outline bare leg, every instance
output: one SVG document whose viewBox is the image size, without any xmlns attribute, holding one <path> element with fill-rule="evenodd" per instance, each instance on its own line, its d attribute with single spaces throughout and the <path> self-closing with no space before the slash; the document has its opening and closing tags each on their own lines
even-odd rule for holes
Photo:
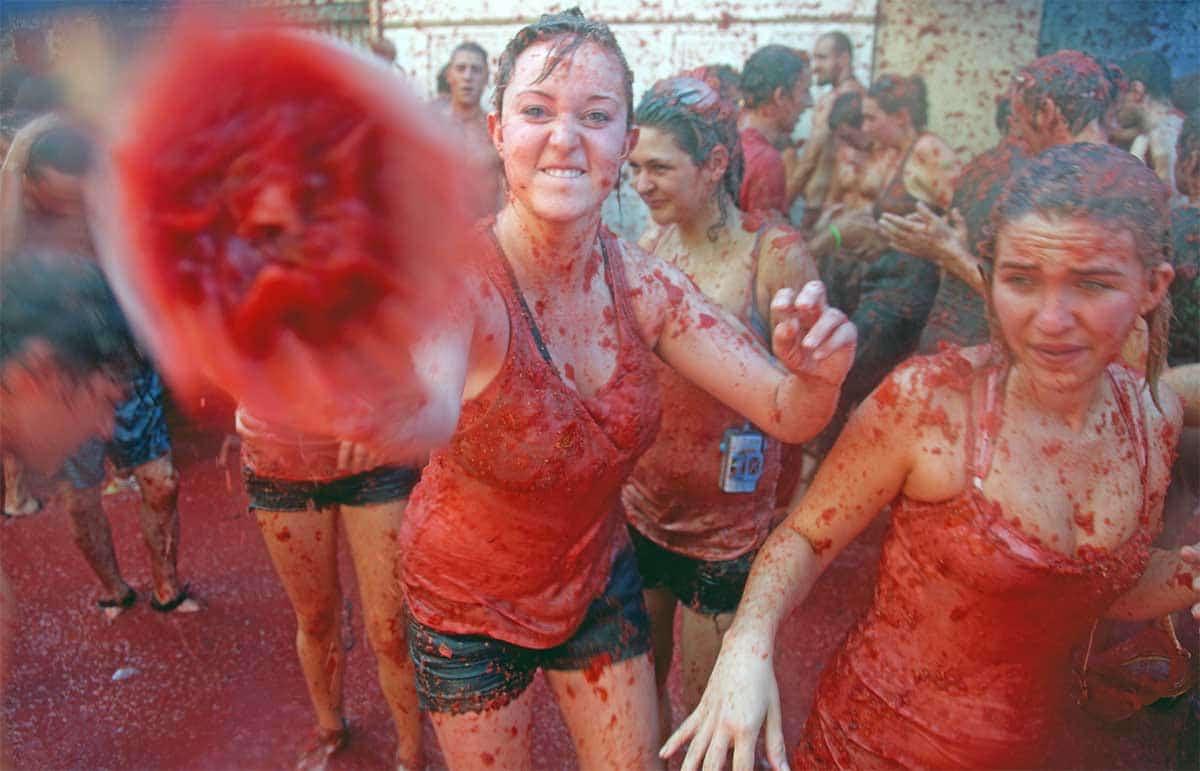
<svg viewBox="0 0 1200 771">
<path fill-rule="evenodd" d="M 336 519 L 333 508 L 298 512 L 255 511 L 270 556 L 297 617 L 296 647 L 310 697 L 317 715 L 319 727 L 323 732 L 337 731 L 343 727 L 342 682 L 344 667 L 344 653 L 340 637 L 340 615 L 341 593 L 336 562 L 337 540 Z"/>
<path fill-rule="evenodd" d="M 74 541 L 85 559 L 102 585 L 105 600 L 119 600 L 128 594 L 130 587 L 121 576 L 113 545 L 110 524 L 102 508 L 99 487 L 75 489 L 69 481 L 63 480 L 59 484 L 59 493 L 67 511 Z M 120 606 L 104 609 L 110 620 L 121 613 Z"/>
<path fill-rule="evenodd" d="M 654 670 L 647 655 L 641 655 L 603 668 L 598 674 L 581 671 L 547 671 L 546 675 L 573 739 L 582 771 L 605 769 L 662 769 L 663 765 L 657 754 L 660 739 L 655 691 L 653 685 Z"/>
<path fill-rule="evenodd" d="M 458 714 L 434 713 L 430 714 L 447 767 L 451 771 L 474 769 L 486 766 L 507 771 L 529 771 L 533 768 L 531 735 L 532 723 L 532 689 L 528 689 L 517 698 L 503 706 L 477 713 Z"/>
<path fill-rule="evenodd" d="M 675 595 L 667 588 L 644 589 L 643 593 L 650 622 L 655 679 L 659 705 L 659 724 L 662 731 L 661 741 L 665 742 L 672 730 L 672 720 L 670 698 L 667 687 L 667 682 L 674 651 L 674 621 L 677 602 Z"/>
<path fill-rule="evenodd" d="M 414 679 L 414 667 L 407 648 L 402 593 L 396 577 L 400 557 L 397 532 L 406 503 L 403 499 L 389 503 L 360 507 L 342 506 L 343 522 L 353 558 L 363 605 L 366 630 L 376 657 L 380 683 L 390 708 L 397 732 L 397 759 L 405 768 L 416 769 L 425 766 L 421 742 L 422 726 Z"/>
<path fill-rule="evenodd" d="M 683 696 L 685 713 L 690 714 L 698 705 L 719 652 L 724 633 L 732 622 L 734 614 L 704 615 L 685 607 L 682 612 L 681 633 L 681 667 L 683 678 Z"/>
<path fill-rule="evenodd" d="M 177 575 L 177 557 L 179 536 L 178 495 L 178 476 L 170 457 L 166 455 L 148 462 L 133 470 L 141 492 L 140 524 L 144 542 L 150 557 L 155 597 L 160 604 L 168 603 L 177 597 L 182 588 Z M 175 612 L 193 612 L 201 609 L 197 601 L 188 598 L 175 607 Z"/>
</svg>

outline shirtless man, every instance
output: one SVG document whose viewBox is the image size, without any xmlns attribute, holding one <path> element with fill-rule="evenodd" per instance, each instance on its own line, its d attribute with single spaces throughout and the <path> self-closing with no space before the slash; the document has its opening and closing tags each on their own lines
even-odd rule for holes
<svg viewBox="0 0 1200 771">
<path fill-rule="evenodd" d="M 744 173 L 738 204 L 740 209 L 748 212 L 759 210 L 785 216 L 788 206 L 786 191 L 786 175 L 781 155 L 777 147 L 787 142 L 801 114 L 812 105 L 811 89 L 812 71 L 806 54 L 783 45 L 768 45 L 754 52 L 747 60 L 743 68 L 740 86 L 743 98 L 743 109 L 739 119 L 739 127 L 744 163 Z"/>
<path fill-rule="evenodd" d="M 853 73 L 852 61 L 853 49 L 850 39 L 841 31 L 831 31 L 818 38 L 813 50 L 812 66 L 817 85 L 833 87 L 815 104 L 810 135 L 801 148 L 785 153 L 783 157 L 787 173 L 787 199 L 789 204 L 803 192 L 806 206 L 806 220 L 810 211 L 814 212 L 810 221 L 814 220 L 827 195 L 836 163 L 833 140 L 829 125 L 829 117 L 835 100 L 845 93 L 862 93 L 866 90 Z"/>
<path fill-rule="evenodd" d="M 1175 174 L 1175 149 L 1184 118 L 1183 114 L 1173 106 L 1171 99 L 1172 82 L 1170 64 L 1162 54 L 1156 51 L 1146 50 L 1132 54 L 1121 66 L 1129 84 L 1120 97 L 1117 109 L 1118 124 L 1125 129 L 1115 133 L 1114 140 L 1118 142 L 1133 136 L 1130 152 L 1147 163 L 1174 194 L 1176 189 Z"/>
<path fill-rule="evenodd" d="M 178 476 L 171 459 L 171 447 L 163 411 L 163 388 L 158 376 L 146 361 L 140 361 L 138 366 L 126 368 L 126 400 L 117 406 L 114 437 L 106 442 L 97 437 L 85 442 L 66 462 L 58 487 L 68 513 L 76 543 L 105 590 L 97 604 L 110 620 L 134 604 L 138 595 L 121 576 L 112 542 L 111 529 L 101 506 L 101 485 L 104 480 L 106 455 L 120 472 L 132 474 L 137 481 L 142 499 L 141 522 L 143 537 L 150 556 L 153 579 L 150 606 L 162 612 L 192 612 L 200 609 L 176 574 L 179 525 L 177 508 Z M 84 178 L 91 164 L 92 148 L 86 135 L 49 113 L 30 122 L 16 134 L 0 172 L 0 222 L 3 226 L 0 254 L 7 266 L 19 254 L 53 264 L 69 258 L 94 259 L 95 251 L 88 227 L 83 191 Z"/>
<path fill-rule="evenodd" d="M 497 211 L 503 200 L 502 165 L 490 138 L 487 127 L 487 111 L 481 106 L 481 99 L 488 83 L 489 74 L 487 53 L 479 44 L 465 40 L 455 48 L 445 70 L 450 96 L 447 106 L 447 115 L 451 122 L 461 133 L 464 143 L 465 161 L 472 172 L 466 176 L 475 183 L 467 196 L 472 217 L 484 217 Z"/>
</svg>

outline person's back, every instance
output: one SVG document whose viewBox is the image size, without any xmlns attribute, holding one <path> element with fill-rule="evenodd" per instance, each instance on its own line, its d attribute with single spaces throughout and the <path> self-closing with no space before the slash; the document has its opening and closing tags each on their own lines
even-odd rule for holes
<svg viewBox="0 0 1200 771">
<path fill-rule="evenodd" d="M 748 58 L 743 68 L 740 86 L 744 104 L 739 123 L 745 167 L 738 203 L 740 209 L 749 212 L 759 210 L 785 216 L 788 207 L 785 167 L 777 146 L 786 143 L 799 117 L 811 104 L 810 88 L 812 75 L 806 54 L 781 45 L 769 45 L 758 50 Z"/>
</svg>

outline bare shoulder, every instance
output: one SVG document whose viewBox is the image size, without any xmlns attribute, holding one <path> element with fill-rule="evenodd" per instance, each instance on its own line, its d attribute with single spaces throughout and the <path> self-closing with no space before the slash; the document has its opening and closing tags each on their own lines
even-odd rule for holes
<svg viewBox="0 0 1200 771">
<path fill-rule="evenodd" d="M 1160 379 L 1156 385 L 1156 401 L 1152 396 L 1149 384 L 1140 390 L 1144 413 L 1147 417 L 1152 435 L 1164 436 L 1177 435 L 1183 423 L 1184 407 L 1182 398 L 1167 381 Z"/>
<path fill-rule="evenodd" d="M 671 305 L 678 305 L 682 300 L 685 289 L 692 283 L 683 272 L 636 245 L 616 238 L 626 278 L 628 299 L 642 331 L 643 338 L 651 347 L 655 346 Z"/>
<path fill-rule="evenodd" d="M 762 232 L 759 260 L 759 284 L 776 289 L 786 286 L 798 289 L 809 281 L 818 279 L 817 269 L 809 251 L 807 243 L 800 231 L 795 229 L 784 223 L 772 223 Z"/>
<path fill-rule="evenodd" d="M 955 442 L 961 434 L 977 379 L 993 360 L 993 350 L 989 345 L 969 348 L 952 347 L 933 355 L 912 357 L 896 367 L 867 398 L 862 405 L 889 419 L 894 426 L 910 428 L 914 437 L 926 439 L 939 437 L 949 443 Z"/>
<path fill-rule="evenodd" d="M 931 132 L 926 132 L 919 137 L 913 152 L 916 157 L 932 162 L 940 162 L 948 160 L 956 160 L 956 155 L 953 149 L 942 137 Z"/>
</svg>

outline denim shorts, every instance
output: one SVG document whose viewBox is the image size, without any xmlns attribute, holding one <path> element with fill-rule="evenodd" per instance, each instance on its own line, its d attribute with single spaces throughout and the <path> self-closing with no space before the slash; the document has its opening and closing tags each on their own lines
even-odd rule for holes
<svg viewBox="0 0 1200 771">
<path fill-rule="evenodd" d="M 421 469 L 409 466 L 382 466 L 368 471 L 324 481 L 285 480 L 257 475 L 248 468 L 243 468 L 243 477 L 251 509 L 288 512 L 327 508 L 336 505 L 362 506 L 380 504 L 407 498 L 420 478 Z"/>
<path fill-rule="evenodd" d="M 106 474 L 104 461 L 107 457 L 118 471 L 129 471 L 170 453 L 171 447 L 163 406 L 164 388 L 158 373 L 147 363 L 143 363 L 132 378 L 129 398 L 117 405 L 112 438 L 106 442 L 99 438 L 93 438 L 84 443 L 63 465 L 63 474 L 77 490 L 96 486 L 104 481 Z"/>
<path fill-rule="evenodd" d="M 753 550 L 732 560 L 708 561 L 688 557 L 665 548 L 647 538 L 630 525 L 628 529 L 634 546 L 639 571 L 647 589 L 669 589 L 684 606 L 704 615 L 717 615 L 734 612 L 740 600 L 757 550 Z"/>
<path fill-rule="evenodd" d="M 647 653 L 650 648 L 649 624 L 632 550 L 625 549 L 615 558 L 608 583 L 602 595 L 591 603 L 582 622 L 568 641 L 549 649 L 531 649 L 481 635 L 457 635 L 443 633 L 419 623 L 410 617 L 408 621 L 408 645 L 415 666 L 417 690 L 421 707 L 427 711 L 453 714 L 476 713 L 503 706 L 519 696 L 531 683 L 537 670 L 576 671 L 585 670 L 599 662 L 616 663 Z"/>
</svg>

